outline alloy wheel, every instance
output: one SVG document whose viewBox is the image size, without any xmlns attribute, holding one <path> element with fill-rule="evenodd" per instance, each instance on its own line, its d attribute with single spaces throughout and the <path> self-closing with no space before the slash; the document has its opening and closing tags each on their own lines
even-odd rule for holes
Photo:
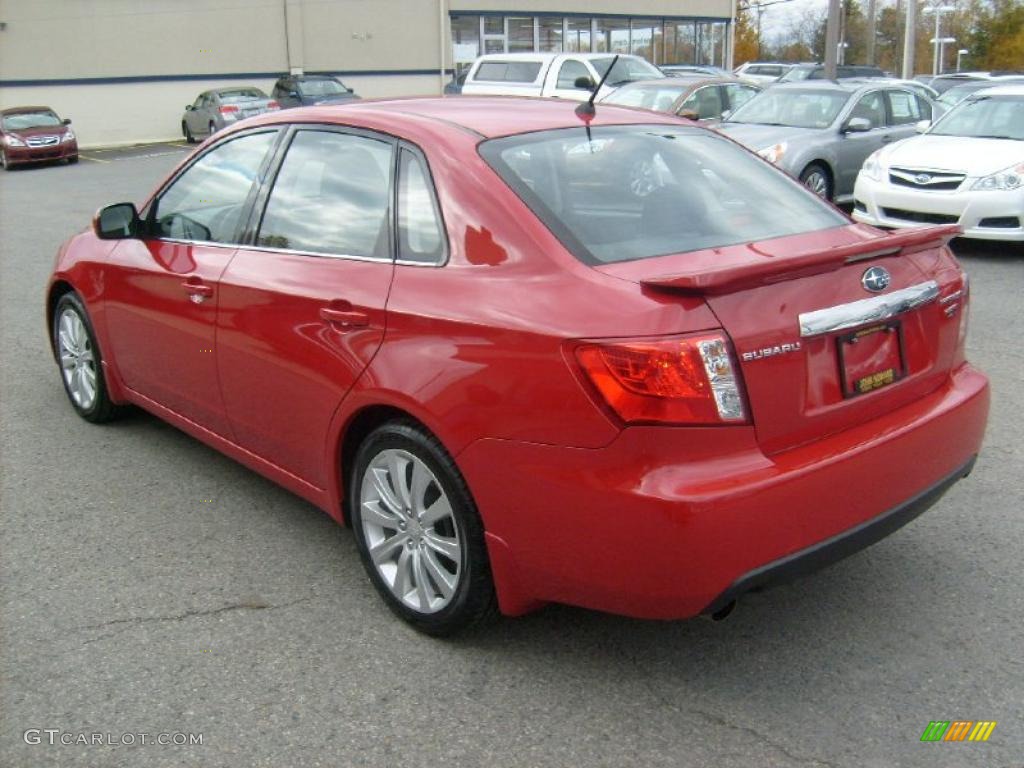
<svg viewBox="0 0 1024 768">
<path fill-rule="evenodd" d="M 462 572 L 463 545 L 449 498 L 435 475 L 423 461 L 409 451 L 387 448 L 376 455 L 363 473 L 359 500 L 362 529 L 371 562 L 391 594 L 407 607 L 422 614 L 436 613 L 449 605 L 457 591 Z"/>
<path fill-rule="evenodd" d="M 81 317 L 73 308 L 65 308 L 59 317 L 57 338 L 59 357 L 63 376 L 69 393 L 78 407 L 86 411 L 92 408 L 96 401 L 97 393 L 97 374 L 95 358 L 87 330 Z"/>
<path fill-rule="evenodd" d="M 813 170 L 804 177 L 804 182 L 807 187 L 817 195 L 826 200 L 828 196 L 828 180 L 824 173 L 817 170 Z"/>
</svg>

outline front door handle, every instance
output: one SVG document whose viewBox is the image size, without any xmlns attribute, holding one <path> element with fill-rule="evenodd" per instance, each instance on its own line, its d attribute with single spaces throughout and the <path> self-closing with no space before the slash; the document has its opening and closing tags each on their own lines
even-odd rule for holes
<svg viewBox="0 0 1024 768">
<path fill-rule="evenodd" d="M 891 143 L 891 142 L 895 140 L 895 137 L 891 135 L 884 135 L 881 140 L 883 144 Z"/>
<path fill-rule="evenodd" d="M 366 313 L 355 310 L 344 310 L 327 307 L 322 307 L 319 311 L 320 317 L 326 322 L 340 329 L 350 329 L 369 326 L 369 317 Z"/>
<path fill-rule="evenodd" d="M 190 300 L 194 303 L 200 304 L 213 295 L 213 287 L 197 281 L 187 280 L 182 283 L 183 288 L 189 296 Z"/>
</svg>

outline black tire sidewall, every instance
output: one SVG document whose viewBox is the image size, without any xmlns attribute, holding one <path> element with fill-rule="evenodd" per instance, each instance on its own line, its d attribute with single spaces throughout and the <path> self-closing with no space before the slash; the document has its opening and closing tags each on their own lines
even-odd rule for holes
<svg viewBox="0 0 1024 768">
<path fill-rule="evenodd" d="M 486 604 L 494 600 L 490 569 L 479 516 L 465 483 L 451 459 L 437 440 L 412 422 L 392 422 L 376 429 L 363 441 L 356 455 L 349 481 L 349 516 L 359 554 L 371 581 L 390 609 L 400 617 L 424 633 L 439 636 L 449 635 L 472 623 L 487 612 Z M 462 547 L 460 574 L 455 596 L 445 608 L 433 614 L 423 614 L 406 606 L 392 594 L 369 555 L 361 520 L 360 497 L 363 477 L 370 463 L 381 451 L 397 449 L 409 452 L 424 462 L 434 474 L 450 502 Z"/>
<path fill-rule="evenodd" d="M 819 163 L 815 162 L 808 165 L 801 173 L 799 179 L 801 183 L 807 186 L 806 179 L 812 174 L 816 172 L 822 175 L 826 184 L 826 195 L 820 199 L 827 201 L 831 201 L 833 197 L 834 191 L 832 187 L 833 183 L 830 175 L 826 169 Z"/>
<path fill-rule="evenodd" d="M 51 333 L 56 354 L 60 379 L 69 402 L 79 416 L 88 421 L 97 423 L 108 420 L 114 411 L 114 406 L 107 393 L 101 354 L 89 315 L 79 297 L 72 291 L 61 296 L 56 305 L 51 320 Z M 59 357 L 59 319 L 65 310 L 71 308 L 79 315 L 88 336 L 96 370 L 96 398 L 91 408 L 83 409 L 75 402 L 63 373 Z"/>
</svg>

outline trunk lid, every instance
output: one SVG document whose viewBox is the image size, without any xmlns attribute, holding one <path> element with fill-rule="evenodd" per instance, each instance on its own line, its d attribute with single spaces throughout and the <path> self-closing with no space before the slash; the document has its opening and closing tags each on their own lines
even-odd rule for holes
<svg viewBox="0 0 1024 768">
<path fill-rule="evenodd" d="M 866 226 L 855 225 L 772 240 L 603 266 L 599 270 L 641 283 L 648 292 L 701 295 L 732 341 L 757 437 L 764 452 L 771 454 L 801 445 L 881 416 L 927 394 L 942 384 L 955 362 L 959 340 L 961 273 L 945 244 L 957 231 L 955 227 L 930 227 L 887 234 Z M 879 291 L 865 288 L 865 272 L 878 266 L 887 271 L 889 283 Z"/>
</svg>

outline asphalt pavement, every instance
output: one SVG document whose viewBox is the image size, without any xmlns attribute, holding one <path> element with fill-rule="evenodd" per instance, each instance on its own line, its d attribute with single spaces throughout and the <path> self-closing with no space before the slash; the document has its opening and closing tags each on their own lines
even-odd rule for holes
<svg viewBox="0 0 1024 768">
<path fill-rule="evenodd" d="M 987 439 L 975 471 L 923 517 L 868 550 L 790 586 L 747 597 L 727 621 L 645 622 L 557 606 L 454 640 L 433 640 L 414 633 L 388 612 L 364 576 L 351 535 L 314 507 L 143 412 L 101 427 L 77 419 L 67 403 L 45 338 L 44 288 L 57 246 L 105 203 L 142 199 L 187 150 L 172 144 L 109 152 L 85 152 L 80 164 L 0 172 L 0 734 L 0 767 L 127 766 L 385 766 L 737 766 L 973 766 L 1019 768 L 1024 764 L 1024 469 L 1024 249 L 956 244 L 974 292 L 968 356 L 992 377 L 993 406 Z M 922 732 L 934 720 L 996 721 L 987 743 L 921 743 Z"/>
</svg>

